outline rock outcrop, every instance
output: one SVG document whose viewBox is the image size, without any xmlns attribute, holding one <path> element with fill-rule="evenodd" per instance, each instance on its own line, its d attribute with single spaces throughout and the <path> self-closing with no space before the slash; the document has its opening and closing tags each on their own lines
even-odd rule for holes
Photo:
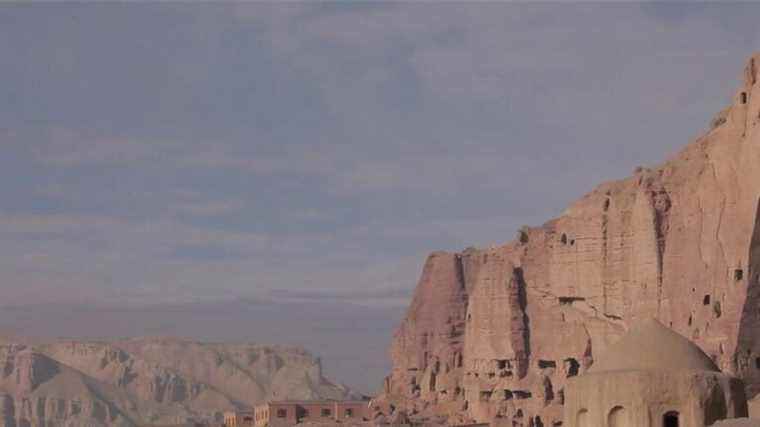
<svg viewBox="0 0 760 427">
<path fill-rule="evenodd" d="M 567 380 L 591 367 L 595 355 L 640 319 L 653 316 L 699 345 L 723 370 L 745 379 L 749 398 L 760 392 L 760 159 L 760 92 L 759 73 L 760 55 L 754 55 L 746 66 L 744 82 L 731 105 L 716 116 L 709 130 L 668 161 L 654 168 L 638 168 L 630 178 L 601 185 L 566 209 L 561 216 L 538 227 L 522 229 L 513 242 L 486 249 L 468 249 L 460 253 L 434 253 L 428 258 L 408 313 L 395 335 L 391 351 L 393 370 L 386 380 L 383 401 L 416 417 L 446 414 L 452 422 L 502 420 L 513 426 L 534 425 L 537 416 L 546 426 L 562 422 L 563 389 Z"/>
<path fill-rule="evenodd" d="M 7 342 L 0 344 L 0 425 L 12 427 L 33 426 L 131 426 L 154 424 L 176 424 L 187 421 L 211 421 L 220 419 L 222 411 L 249 407 L 272 398 L 285 399 L 343 398 L 356 396 L 354 392 L 323 378 L 319 361 L 303 349 L 249 344 L 210 344 L 166 338 L 158 339 L 137 339 L 109 342 L 59 341 L 32 345 Z"/>
</svg>

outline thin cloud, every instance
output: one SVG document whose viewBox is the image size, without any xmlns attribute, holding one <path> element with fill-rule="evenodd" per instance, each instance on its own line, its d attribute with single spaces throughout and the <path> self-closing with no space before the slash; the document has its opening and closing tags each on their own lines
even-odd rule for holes
<svg viewBox="0 0 760 427">
<path fill-rule="evenodd" d="M 195 202 L 179 203 L 173 206 L 171 208 L 179 214 L 185 214 L 203 217 L 210 217 L 222 215 L 240 211 L 246 207 L 246 203 L 241 200 L 211 200 L 209 201 L 199 201 Z"/>
<path fill-rule="evenodd" d="M 142 141 L 126 138 L 97 136 L 66 129 L 54 128 L 44 137 L 32 145 L 31 150 L 36 160 L 53 165 L 70 167 L 91 164 L 136 164 L 152 158 L 159 157 L 169 144 L 153 141 Z"/>
<path fill-rule="evenodd" d="M 14 84 L 2 88 L 0 108 L 0 265 L 4 302 L 22 304 L 62 301 L 108 306 L 209 303 L 224 298 L 285 299 L 298 308 L 328 303 L 403 307 L 428 251 L 504 243 L 522 226 L 542 223 L 599 182 L 627 175 L 636 165 L 652 163 L 686 143 L 728 101 L 741 75 L 742 62 L 760 40 L 760 29 L 752 23 L 759 6 L 724 4 L 678 11 L 643 8 L 637 4 L 509 4 L 505 3 L 281 4 L 244 3 L 112 8 L 76 5 L 77 20 L 61 20 L 56 7 L 6 8 L 0 32 L 0 66 Z M 137 21 L 141 37 L 133 37 Z"/>
</svg>

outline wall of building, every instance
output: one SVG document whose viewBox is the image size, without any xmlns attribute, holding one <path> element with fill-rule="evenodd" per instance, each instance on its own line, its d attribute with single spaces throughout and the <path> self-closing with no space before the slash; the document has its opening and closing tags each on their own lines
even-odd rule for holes
<svg viewBox="0 0 760 427">
<path fill-rule="evenodd" d="M 570 381 L 565 393 L 564 420 L 563 425 L 567 427 L 586 427 L 599 426 L 622 427 L 656 427 L 667 425 L 665 418 L 670 414 L 677 415 L 679 427 L 703 427 L 721 419 L 747 417 L 746 397 L 740 380 L 715 372 L 684 371 L 680 372 L 634 371 L 620 371 L 586 374 Z"/>
<path fill-rule="evenodd" d="M 368 402 L 362 401 L 300 401 L 296 402 L 273 402 L 263 405 L 257 406 L 254 411 L 255 427 L 277 427 L 294 425 L 300 422 L 317 422 L 353 420 L 360 421 L 369 417 L 369 411 Z M 226 427 L 236 427 L 227 423 L 225 418 Z"/>
<path fill-rule="evenodd" d="M 255 411 L 245 411 L 241 412 L 224 412 L 224 423 L 225 427 L 253 427 L 255 424 Z"/>
</svg>

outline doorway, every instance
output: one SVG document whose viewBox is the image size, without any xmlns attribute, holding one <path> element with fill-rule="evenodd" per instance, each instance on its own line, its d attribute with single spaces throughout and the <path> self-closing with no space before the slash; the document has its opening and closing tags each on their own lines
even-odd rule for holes
<svg viewBox="0 0 760 427">
<path fill-rule="evenodd" d="M 663 427 L 679 427 L 679 416 L 678 412 L 674 411 L 666 412 L 663 416 Z"/>
</svg>

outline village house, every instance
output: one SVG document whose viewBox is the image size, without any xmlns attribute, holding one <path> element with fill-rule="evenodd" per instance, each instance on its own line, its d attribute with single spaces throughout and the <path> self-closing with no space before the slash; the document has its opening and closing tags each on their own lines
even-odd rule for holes
<svg viewBox="0 0 760 427">
<path fill-rule="evenodd" d="M 254 411 L 229 411 L 224 413 L 224 427 L 233 427 L 254 426 Z"/>
<path fill-rule="evenodd" d="M 271 401 L 255 407 L 253 411 L 228 412 L 224 414 L 224 427 L 268 427 L 291 426 L 299 423 L 308 422 L 318 423 L 323 422 L 333 423 L 347 421 L 364 421 L 369 419 L 370 415 L 368 401 L 364 400 L 347 401 L 327 400 L 306 400 L 302 401 Z"/>
</svg>

